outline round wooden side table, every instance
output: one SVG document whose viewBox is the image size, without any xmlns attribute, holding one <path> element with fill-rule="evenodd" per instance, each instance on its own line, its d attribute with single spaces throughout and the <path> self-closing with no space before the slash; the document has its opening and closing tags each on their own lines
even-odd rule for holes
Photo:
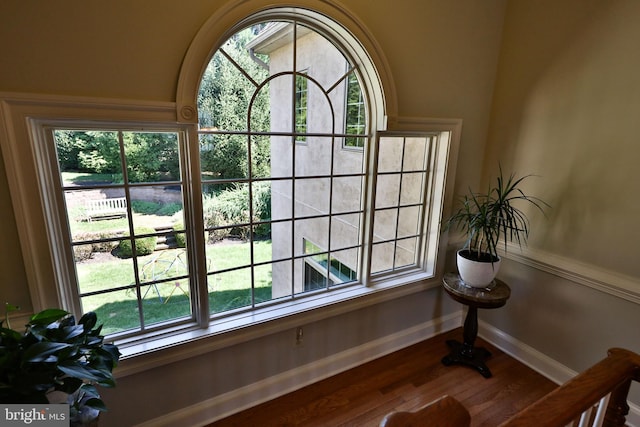
<svg viewBox="0 0 640 427">
<path fill-rule="evenodd" d="M 492 377 L 491 373 L 485 362 L 492 354 L 483 347 L 473 347 L 478 333 L 477 312 L 478 308 L 490 309 L 503 307 L 510 296 L 510 289 L 507 284 L 497 279 L 487 288 L 476 288 L 466 285 L 457 273 L 446 273 L 443 279 L 443 287 L 452 299 L 468 307 L 463 329 L 463 343 L 456 340 L 446 340 L 451 353 L 442 359 L 442 363 L 446 366 L 457 364 L 469 366 L 477 370 L 486 378 Z"/>
</svg>

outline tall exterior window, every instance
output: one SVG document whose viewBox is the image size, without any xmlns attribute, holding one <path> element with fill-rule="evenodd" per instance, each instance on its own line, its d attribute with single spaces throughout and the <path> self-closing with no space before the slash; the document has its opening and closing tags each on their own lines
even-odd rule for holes
<svg viewBox="0 0 640 427">
<path fill-rule="evenodd" d="M 308 79 L 303 75 L 297 74 L 295 77 L 295 130 L 297 134 L 296 140 L 300 142 L 306 142 L 307 122 L 308 100 Z"/>
<path fill-rule="evenodd" d="M 366 132 L 366 114 L 365 105 L 362 92 L 357 77 L 355 73 L 350 73 L 348 76 L 346 94 L 345 135 L 344 143 L 345 147 L 356 147 L 360 148 L 364 147 L 364 138 L 355 135 L 360 135 Z"/>
<path fill-rule="evenodd" d="M 57 295 L 63 307 L 77 314 L 94 310 L 104 325 L 103 333 L 133 349 L 181 341 L 180 335 L 219 333 L 361 296 L 384 288 L 432 277 L 438 255 L 439 219 L 443 204 L 451 130 L 441 130 L 397 133 L 377 130 L 383 120 L 382 96 L 369 58 L 363 53 L 356 59 L 350 54 L 363 48 L 355 39 L 347 50 L 344 32 L 331 35 L 336 23 L 319 14 L 277 9 L 277 19 L 251 20 L 215 49 L 194 92 L 198 123 L 177 124 L 171 112 L 159 121 L 151 108 L 145 116 L 137 106 L 113 120 L 101 105 L 84 119 L 70 119 L 54 105 L 30 117 L 16 115 L 15 127 L 23 126 L 33 139 L 31 148 L 37 164 L 31 175 L 36 175 L 43 197 L 39 230 L 47 230 L 55 283 L 42 293 Z M 40 239 L 26 227 L 29 243 Z M 73 109 L 79 116 L 85 111 L 84 103 Z M 38 271 L 37 277 L 51 277 Z"/>
</svg>

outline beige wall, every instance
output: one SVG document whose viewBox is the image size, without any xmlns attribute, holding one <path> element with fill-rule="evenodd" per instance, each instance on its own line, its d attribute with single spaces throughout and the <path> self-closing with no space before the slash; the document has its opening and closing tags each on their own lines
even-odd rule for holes
<svg viewBox="0 0 640 427">
<path fill-rule="evenodd" d="M 578 372 L 603 357 L 609 347 L 618 346 L 640 352 L 640 311 L 638 306 L 640 291 L 640 267 L 637 244 L 640 238 L 640 204 L 637 171 L 640 154 L 640 43 L 640 1 L 546 0 L 542 1 L 512 0 L 508 5 L 485 163 L 485 177 L 494 173 L 499 160 L 507 170 L 540 175 L 526 188 L 551 203 L 547 219 L 535 213 L 526 265 L 540 262 L 546 272 L 510 260 L 499 275 L 511 284 L 514 294 L 504 310 L 482 313 L 485 321 Z M 626 295 L 614 295 L 601 289 L 612 285 Z"/>
<path fill-rule="evenodd" d="M 176 1 L 168 0 L 141 1 L 115 0 L 106 3 L 71 0 L 63 2 L 36 1 L 32 2 L 4 1 L 0 3 L 0 91 L 131 99 L 142 101 L 175 101 L 176 85 L 181 65 L 191 41 L 205 20 L 227 3 L 199 0 Z M 480 179 L 487 131 L 506 0 L 407 0 L 399 2 L 362 0 L 348 0 L 348 8 L 367 27 L 386 55 L 396 90 L 398 116 L 460 118 L 464 120 L 456 187 L 463 189 Z M 106 426 L 127 426 L 211 398 L 220 394 L 396 333 L 401 333 L 458 310 L 459 306 L 435 289 L 305 325 L 305 338 L 310 346 L 294 352 L 291 348 L 292 335 L 283 332 L 120 379 L 118 388 L 104 393 L 111 410 L 100 421 Z M 0 234 L 3 238 L 0 266 L 0 299 L 20 302 L 28 312 L 30 304 L 23 259 L 18 250 L 18 235 L 4 169 L 0 175 Z M 247 2 L 258 6 L 279 3 L 274 1 L 257 0 Z M 261 358 L 264 363 L 256 363 L 257 356 L 265 353 L 275 357 Z"/>
</svg>

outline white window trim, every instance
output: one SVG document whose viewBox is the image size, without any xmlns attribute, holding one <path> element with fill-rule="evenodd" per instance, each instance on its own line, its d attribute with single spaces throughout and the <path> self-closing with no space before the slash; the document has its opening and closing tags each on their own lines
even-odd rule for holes
<svg viewBox="0 0 640 427">
<path fill-rule="evenodd" d="M 56 273 L 54 262 L 61 259 L 54 244 L 46 237 L 58 231 L 53 221 L 48 221 L 46 212 L 52 209 L 52 202 L 43 194 L 44 184 L 38 180 L 47 174 L 37 170 L 34 143 L 38 137 L 39 123 L 56 122 L 99 121 L 105 124 L 127 123 L 131 128 L 146 123 L 158 127 L 179 128 L 175 120 L 175 105 L 167 103 L 142 103 L 110 101 L 82 98 L 52 97 L 0 93 L 0 139 L 27 277 L 34 312 L 50 307 L 73 308 L 65 306 L 65 296 L 59 292 L 58 282 L 65 279 Z M 446 236 L 440 236 L 440 226 L 433 223 L 429 230 L 432 247 L 427 251 L 438 259 L 434 271 L 425 272 L 410 270 L 391 279 L 373 281 L 364 286 L 356 286 L 313 297 L 296 300 L 219 320 L 203 328 L 196 325 L 119 343 L 124 356 L 116 376 L 123 376 L 261 336 L 389 300 L 439 285 L 446 251 Z M 425 132 L 448 132 L 447 150 L 449 161 L 438 165 L 445 185 L 439 215 L 443 214 L 450 203 L 461 121 L 424 121 L 411 126 Z"/>
</svg>

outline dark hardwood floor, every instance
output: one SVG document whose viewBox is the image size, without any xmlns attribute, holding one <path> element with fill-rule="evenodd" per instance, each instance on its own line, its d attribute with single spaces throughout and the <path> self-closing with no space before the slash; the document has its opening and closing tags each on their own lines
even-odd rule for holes
<svg viewBox="0 0 640 427">
<path fill-rule="evenodd" d="M 375 427 L 387 413 L 396 410 L 414 410 L 446 394 L 453 396 L 461 402 L 471 414 L 472 427 L 484 426 L 494 427 L 518 411 L 557 387 L 554 383 L 479 338 L 475 345 L 487 348 L 492 354 L 487 364 L 493 375 L 489 380 L 470 368 L 462 366 L 443 366 L 439 360 L 448 353 L 446 339 L 461 339 L 462 329 L 456 329 L 365 364 L 213 423 L 207 427 L 244 426 L 340 426 Z"/>
</svg>

